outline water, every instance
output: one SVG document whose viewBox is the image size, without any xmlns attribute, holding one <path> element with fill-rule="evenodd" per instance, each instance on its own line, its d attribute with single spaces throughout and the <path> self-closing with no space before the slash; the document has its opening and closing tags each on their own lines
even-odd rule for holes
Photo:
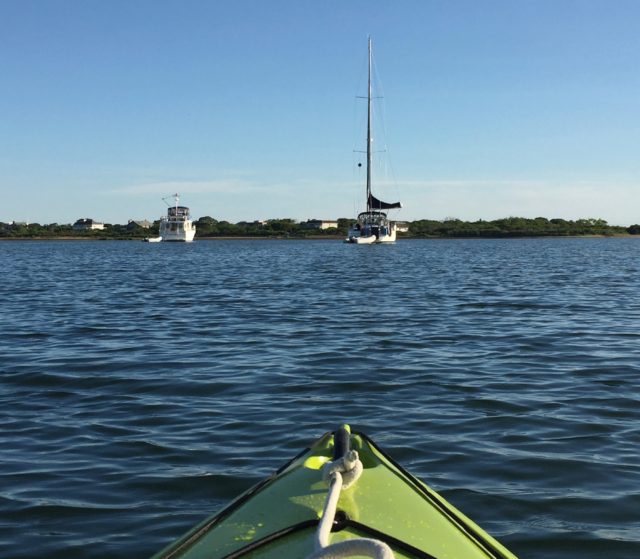
<svg viewBox="0 0 640 559">
<path fill-rule="evenodd" d="M 633 239 L 546 239 L 540 240 L 402 241 L 393 246 L 358 247 L 331 241 L 205 241 L 184 245 L 125 242 L 0 242 L 2 319 L 0 333 L 0 557 L 142 557 L 150 555 L 285 462 L 317 436 L 345 421 L 366 432 L 411 472 L 418 475 L 523 558 L 640 558 L 640 258 L 640 242 Z"/>
</svg>

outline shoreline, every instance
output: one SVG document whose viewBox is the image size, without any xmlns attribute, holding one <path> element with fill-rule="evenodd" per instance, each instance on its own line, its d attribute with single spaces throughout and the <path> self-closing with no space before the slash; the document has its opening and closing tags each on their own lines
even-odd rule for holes
<svg viewBox="0 0 640 559">
<path fill-rule="evenodd" d="M 403 236 L 397 239 L 397 243 L 406 240 L 504 240 L 527 239 L 577 239 L 600 238 L 636 238 L 640 239 L 640 235 L 618 233 L 607 235 L 588 234 L 582 235 L 516 235 L 494 236 Z M 275 237 L 259 236 L 234 236 L 198 237 L 193 241 L 256 241 L 260 240 L 267 241 L 337 241 L 344 240 L 345 236 L 341 235 L 330 236 L 326 235 L 320 236 L 292 237 L 284 236 Z M 5 241 L 61 241 L 65 242 L 78 241 L 97 242 L 112 241 L 135 242 L 146 242 L 141 238 L 92 238 L 80 236 L 66 236 L 54 237 L 0 237 L 0 242 Z"/>
</svg>

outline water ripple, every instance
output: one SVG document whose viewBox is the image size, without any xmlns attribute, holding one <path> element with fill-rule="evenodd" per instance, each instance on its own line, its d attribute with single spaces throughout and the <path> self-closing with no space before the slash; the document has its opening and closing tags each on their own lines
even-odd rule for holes
<svg viewBox="0 0 640 559">
<path fill-rule="evenodd" d="M 605 554 L 620 559 L 640 557 L 640 465 L 640 366 L 640 263 L 635 239 L 547 239 L 474 241 L 404 241 L 389 247 L 354 247 L 333 242 L 203 242 L 180 246 L 121 242 L 3 243 L 0 248 L 4 277 L 0 287 L 4 313 L 0 326 L 0 442 L 3 452 L 0 480 L 0 555 L 10 557 L 120 557 L 149 555 L 291 458 L 318 435 L 344 421 L 367 432 L 410 471 L 423 478 L 522 557 L 591 559 Z"/>
</svg>

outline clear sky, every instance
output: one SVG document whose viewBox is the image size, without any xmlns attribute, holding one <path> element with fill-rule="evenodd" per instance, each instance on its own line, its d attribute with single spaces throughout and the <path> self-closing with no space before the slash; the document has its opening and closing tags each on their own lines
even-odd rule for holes
<svg viewBox="0 0 640 559">
<path fill-rule="evenodd" d="M 195 218 L 207 215 L 229 221 L 291 217 L 295 219 L 352 217 L 364 200 L 363 169 L 357 167 L 364 131 L 359 128 L 366 107 L 354 97 L 365 94 L 367 35 L 373 37 L 376 68 L 384 89 L 385 138 L 395 183 L 373 186 L 382 199 L 402 199 L 404 209 L 392 216 L 398 219 L 494 219 L 509 216 L 579 218 L 598 217 L 625 226 L 640 221 L 640 3 L 636 0 L 174 0 L 0 0 L 0 220 L 70 223 L 83 216 L 111 223 L 126 223 L 128 219 L 156 219 L 165 212 L 162 198 L 178 191 Z"/>
</svg>

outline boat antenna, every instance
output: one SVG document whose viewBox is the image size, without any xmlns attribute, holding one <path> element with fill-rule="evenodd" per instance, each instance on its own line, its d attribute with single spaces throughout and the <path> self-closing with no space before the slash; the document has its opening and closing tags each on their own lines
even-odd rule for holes
<svg viewBox="0 0 640 559">
<path fill-rule="evenodd" d="M 372 85 L 371 81 L 372 67 L 372 46 L 371 35 L 368 38 L 368 84 L 367 107 L 367 139 L 366 150 L 367 166 L 366 189 L 366 194 L 367 198 L 366 203 L 367 212 L 371 211 L 371 184 L 372 140 L 371 136 L 372 114 Z"/>
<path fill-rule="evenodd" d="M 179 201 L 179 195 L 178 193 L 172 194 L 174 195 L 163 197 L 162 199 L 167 205 L 167 206 L 171 207 L 171 205 L 167 200 L 171 198 L 174 198 L 175 200 L 175 205 L 176 209 L 177 209 Z"/>
</svg>

